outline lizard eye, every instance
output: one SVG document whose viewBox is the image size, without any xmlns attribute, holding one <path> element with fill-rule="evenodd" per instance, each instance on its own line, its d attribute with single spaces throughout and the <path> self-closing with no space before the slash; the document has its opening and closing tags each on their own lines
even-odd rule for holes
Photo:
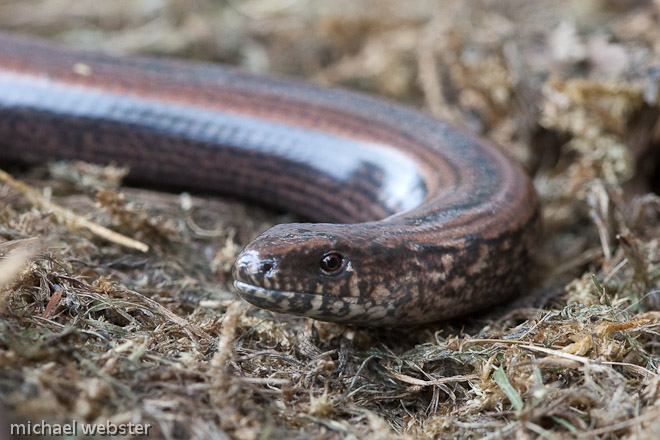
<svg viewBox="0 0 660 440">
<path fill-rule="evenodd" d="M 344 257 L 340 253 L 336 252 L 329 252 L 324 255 L 320 262 L 320 266 L 321 270 L 327 274 L 334 274 L 341 270 L 344 267 L 345 263 Z"/>
</svg>

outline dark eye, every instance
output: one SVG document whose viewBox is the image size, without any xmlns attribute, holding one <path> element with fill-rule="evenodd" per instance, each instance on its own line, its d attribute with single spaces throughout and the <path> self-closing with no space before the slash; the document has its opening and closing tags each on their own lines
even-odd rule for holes
<svg viewBox="0 0 660 440">
<path fill-rule="evenodd" d="M 343 256 L 339 253 L 335 252 L 331 252 L 324 255 L 320 262 L 320 266 L 323 271 L 329 274 L 335 273 L 344 267 L 344 260 Z"/>
</svg>

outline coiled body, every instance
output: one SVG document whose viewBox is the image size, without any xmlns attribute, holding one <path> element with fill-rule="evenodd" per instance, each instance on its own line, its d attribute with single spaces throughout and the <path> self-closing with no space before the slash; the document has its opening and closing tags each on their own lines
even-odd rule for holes
<svg viewBox="0 0 660 440">
<path fill-rule="evenodd" d="M 278 225 L 264 233 L 244 249 L 233 268 L 239 295 L 260 307 L 332 321 L 372 326 L 421 324 L 451 317 L 500 302 L 518 289 L 528 270 L 529 254 L 538 224 L 538 201 L 528 178 L 517 165 L 491 145 L 451 126 L 409 109 L 356 94 L 291 82 L 260 78 L 216 66 L 131 58 L 117 58 L 65 49 L 6 35 L 0 37 L 0 161 L 42 162 L 48 159 L 77 159 L 130 166 L 133 180 L 235 195 L 291 210 L 320 223 Z"/>
</svg>

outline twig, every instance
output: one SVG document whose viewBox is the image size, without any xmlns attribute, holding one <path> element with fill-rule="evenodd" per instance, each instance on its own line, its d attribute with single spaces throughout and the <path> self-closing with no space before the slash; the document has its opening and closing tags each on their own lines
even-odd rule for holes
<svg viewBox="0 0 660 440">
<path fill-rule="evenodd" d="M 113 243 L 143 252 L 149 251 L 149 245 L 113 231 L 89 220 L 68 209 L 54 203 L 46 198 L 36 189 L 26 184 L 15 179 L 1 169 L 0 171 L 0 179 L 22 194 L 32 205 L 42 210 L 52 212 L 55 216 L 56 220 L 67 227 L 77 229 L 86 229 L 98 236 Z"/>
</svg>

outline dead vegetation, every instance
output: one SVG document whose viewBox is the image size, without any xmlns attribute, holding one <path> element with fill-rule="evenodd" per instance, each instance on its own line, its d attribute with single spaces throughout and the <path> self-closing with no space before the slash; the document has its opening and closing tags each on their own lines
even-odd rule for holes
<svg viewBox="0 0 660 440">
<path fill-rule="evenodd" d="M 494 140 L 528 167 L 542 200 L 545 228 L 533 284 L 526 297 L 493 311 L 421 329 L 379 330 L 357 329 L 271 314 L 238 302 L 229 289 L 230 266 L 241 245 L 267 226 L 291 219 L 235 202 L 117 187 L 122 170 L 78 164 L 56 165 L 4 178 L 0 187 L 0 400 L 10 421 L 151 423 L 151 436 L 167 438 L 550 438 L 656 438 L 660 425 L 660 201 L 656 195 L 660 189 L 660 4 L 657 0 L 521 1 L 268 0 L 186 1 L 1 0 L 0 27 L 101 50 L 199 58 L 234 63 L 256 72 L 297 75 L 318 83 L 351 87 L 411 104 Z M 101 226 L 150 247 L 146 253 L 99 232 Z"/>
</svg>

